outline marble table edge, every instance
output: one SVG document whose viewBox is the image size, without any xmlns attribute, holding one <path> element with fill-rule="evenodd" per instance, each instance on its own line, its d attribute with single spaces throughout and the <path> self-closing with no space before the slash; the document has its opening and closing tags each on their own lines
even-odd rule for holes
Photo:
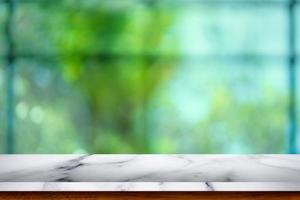
<svg viewBox="0 0 300 200">
<path fill-rule="evenodd" d="M 0 182 L 0 192 L 175 192 L 229 192 L 233 191 L 248 192 L 257 192 L 261 191 L 265 192 L 278 191 L 289 192 L 296 191 L 300 191 L 300 182 Z"/>
<path fill-rule="evenodd" d="M 300 155 L 174 155 L 164 155 L 160 154 L 156 155 L 123 155 L 13 155 L 0 155 L 0 192 L 9 191 L 101 191 L 106 192 L 137 191 L 300 191 Z"/>
</svg>

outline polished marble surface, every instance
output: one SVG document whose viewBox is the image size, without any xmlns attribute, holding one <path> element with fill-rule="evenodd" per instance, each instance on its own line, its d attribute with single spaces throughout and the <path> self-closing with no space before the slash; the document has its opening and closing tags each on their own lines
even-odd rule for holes
<svg viewBox="0 0 300 200">
<path fill-rule="evenodd" d="M 254 191 L 270 191 L 274 190 L 287 191 L 293 191 L 300 190 L 300 155 L 122 155 L 117 155 L 0 155 L 0 191 L 12 191 L 16 190 L 33 191 L 233 191 L 237 190 Z"/>
</svg>

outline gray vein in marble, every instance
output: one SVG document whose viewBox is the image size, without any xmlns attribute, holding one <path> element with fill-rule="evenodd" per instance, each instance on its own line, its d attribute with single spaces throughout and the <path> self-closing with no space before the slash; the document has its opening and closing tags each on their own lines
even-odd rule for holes
<svg viewBox="0 0 300 200">
<path fill-rule="evenodd" d="M 211 183 L 207 182 L 205 182 L 205 184 L 208 192 L 209 191 L 214 191 L 215 190 L 212 185 Z"/>
<path fill-rule="evenodd" d="M 57 171 L 60 171 L 61 174 L 63 174 L 63 177 L 61 177 L 55 180 L 55 182 L 73 182 L 72 178 L 69 176 L 69 172 L 72 170 L 74 170 L 85 165 L 81 162 L 90 155 L 82 155 L 84 156 L 80 156 L 77 158 L 72 159 L 64 163 L 63 163 L 57 167 L 56 168 Z"/>
</svg>

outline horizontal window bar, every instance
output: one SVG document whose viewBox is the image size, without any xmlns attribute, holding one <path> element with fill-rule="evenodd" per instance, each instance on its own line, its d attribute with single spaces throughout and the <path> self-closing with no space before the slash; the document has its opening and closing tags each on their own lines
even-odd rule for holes
<svg viewBox="0 0 300 200">
<path fill-rule="evenodd" d="M 256 54 L 234 55 L 187 55 L 181 54 L 183 55 L 150 54 L 152 53 L 146 54 L 132 54 L 110 53 L 86 53 L 88 54 L 80 53 L 76 53 L 72 54 L 15 54 L 15 59 L 37 59 L 41 60 L 54 59 L 58 59 L 72 57 L 78 57 L 84 59 L 98 59 L 102 60 L 123 59 L 135 59 L 139 58 L 153 60 L 159 59 L 170 60 L 184 60 L 182 59 L 191 60 L 234 60 L 238 61 L 253 60 L 259 60 L 263 59 L 268 60 L 285 60 L 291 57 L 288 55 L 264 55 Z M 8 56 L 0 55 L 0 59 L 4 59 Z M 297 55 L 296 58 L 300 60 L 300 55 Z"/>
</svg>

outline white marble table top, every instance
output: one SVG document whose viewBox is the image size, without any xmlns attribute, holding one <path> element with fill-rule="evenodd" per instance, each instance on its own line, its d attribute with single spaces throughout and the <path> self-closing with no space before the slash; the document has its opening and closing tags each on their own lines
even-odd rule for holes
<svg viewBox="0 0 300 200">
<path fill-rule="evenodd" d="M 300 191 L 300 155 L 131 155 L 119 155 L 0 155 L 0 191 L 274 191 Z"/>
</svg>

